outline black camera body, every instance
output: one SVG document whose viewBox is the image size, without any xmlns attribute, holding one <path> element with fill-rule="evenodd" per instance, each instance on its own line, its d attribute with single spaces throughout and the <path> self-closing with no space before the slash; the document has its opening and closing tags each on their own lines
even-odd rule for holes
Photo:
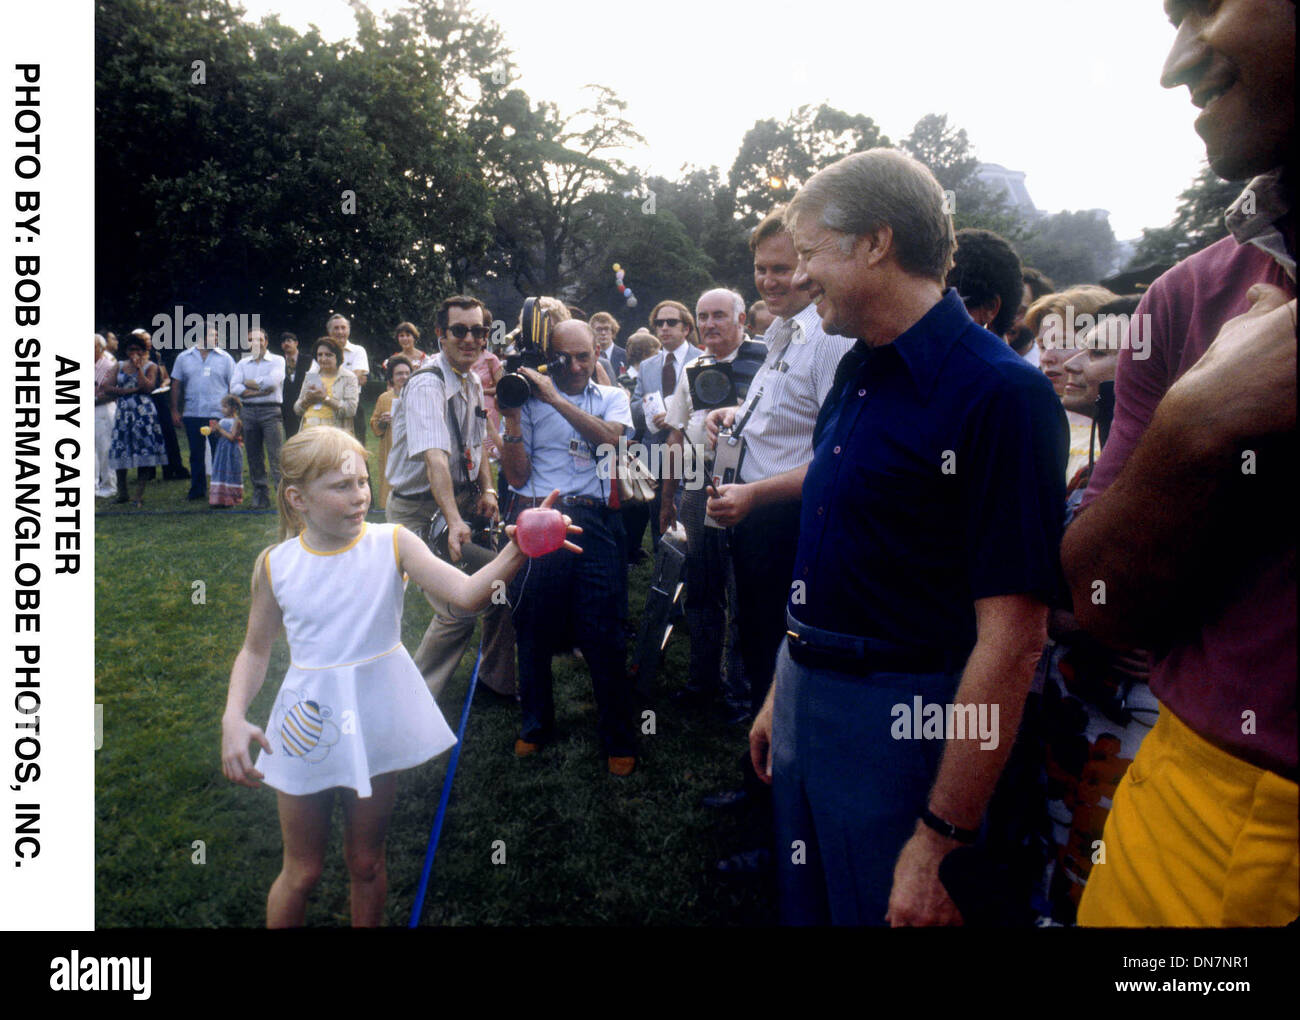
<svg viewBox="0 0 1300 1020">
<path fill-rule="evenodd" d="M 521 328 L 515 343 L 517 353 L 507 356 L 505 360 L 506 371 L 496 385 L 496 399 L 499 406 L 510 409 L 521 407 L 533 393 L 532 383 L 518 370 L 526 367 L 542 374 L 557 375 L 569 367 L 570 360 L 567 354 L 550 350 L 551 325 L 549 313 L 535 296 L 525 299 L 521 320 Z"/>
</svg>

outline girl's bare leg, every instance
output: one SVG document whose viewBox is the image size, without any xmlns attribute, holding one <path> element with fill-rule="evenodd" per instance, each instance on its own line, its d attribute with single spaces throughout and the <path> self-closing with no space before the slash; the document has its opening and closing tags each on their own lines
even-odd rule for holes
<svg viewBox="0 0 1300 1020">
<path fill-rule="evenodd" d="M 267 904 L 267 928 L 299 927 L 304 925 L 307 897 L 319 881 L 322 872 L 335 790 L 331 789 L 316 794 L 297 796 L 277 791 L 278 802 L 284 848 L 282 869 L 271 887 Z"/>
<path fill-rule="evenodd" d="M 353 790 L 340 790 L 344 813 L 344 855 L 350 878 L 350 901 L 353 927 L 376 927 L 383 924 L 387 889 L 385 850 L 386 833 L 394 806 L 396 791 L 396 772 L 372 777 L 372 797 L 360 799 Z"/>
</svg>

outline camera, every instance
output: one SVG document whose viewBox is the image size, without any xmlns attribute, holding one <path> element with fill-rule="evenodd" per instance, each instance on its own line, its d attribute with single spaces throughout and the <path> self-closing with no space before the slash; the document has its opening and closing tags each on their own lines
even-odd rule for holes
<svg viewBox="0 0 1300 1020">
<path fill-rule="evenodd" d="M 471 530 L 470 542 L 462 544 L 460 561 L 452 564 L 470 575 L 494 559 L 496 552 L 503 543 L 505 532 L 503 523 L 499 520 L 494 523 L 482 516 L 475 514 L 464 518 Z M 424 536 L 426 544 L 436 556 L 446 562 L 451 563 L 448 539 L 448 527 L 442 512 L 438 510 L 430 521 Z"/>
<path fill-rule="evenodd" d="M 532 385 L 519 369 L 526 367 L 543 374 L 555 375 L 568 369 L 570 359 L 568 355 L 550 350 L 551 321 L 549 313 L 535 296 L 525 299 L 521 320 L 521 328 L 515 343 L 517 353 L 507 356 L 505 363 L 506 372 L 496 384 L 496 399 L 499 406 L 510 409 L 522 407 L 532 393 Z"/>
<path fill-rule="evenodd" d="M 743 437 L 734 433 L 732 428 L 723 428 L 719 432 L 714 460 L 710 474 L 710 482 L 714 489 L 738 482 L 745 451 L 745 442 Z M 724 527 L 706 513 L 704 522 L 706 526 L 717 528 Z"/>
<path fill-rule="evenodd" d="M 733 366 L 730 362 L 717 362 L 705 355 L 686 367 L 686 371 L 693 407 L 697 410 L 710 410 L 739 403 L 740 397 L 737 387 Z"/>
</svg>

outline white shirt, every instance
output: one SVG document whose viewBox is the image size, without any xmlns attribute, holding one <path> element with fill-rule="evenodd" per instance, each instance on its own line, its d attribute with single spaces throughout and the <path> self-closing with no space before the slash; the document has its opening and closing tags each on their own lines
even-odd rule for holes
<svg viewBox="0 0 1300 1020">
<path fill-rule="evenodd" d="M 243 403 L 251 405 L 266 404 L 280 404 L 282 400 L 282 389 L 285 377 L 285 362 L 282 356 L 267 352 L 258 360 L 249 355 L 244 357 L 236 365 L 230 381 L 230 391 L 241 399 Z M 244 392 L 245 383 L 256 383 L 260 391 L 257 395 L 245 397 Z"/>
<path fill-rule="evenodd" d="M 746 443 L 742 477 L 746 483 L 763 480 L 807 464 L 813 457 L 812 437 L 819 411 L 827 395 L 842 356 L 856 343 L 853 339 L 825 333 L 815 305 L 811 304 L 789 319 L 777 318 L 764 336 L 769 348 L 767 357 L 755 375 L 734 420 L 744 423 L 741 433 Z"/>
</svg>

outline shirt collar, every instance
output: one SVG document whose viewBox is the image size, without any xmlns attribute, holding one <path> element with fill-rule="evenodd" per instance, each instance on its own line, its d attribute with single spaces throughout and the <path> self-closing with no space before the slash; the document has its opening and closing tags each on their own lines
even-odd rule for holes
<svg viewBox="0 0 1300 1020">
<path fill-rule="evenodd" d="M 461 372 L 454 367 L 446 357 L 444 352 L 440 352 L 437 356 L 441 364 L 446 370 L 450 371 L 453 377 L 459 382 L 464 383 L 472 373 L 472 369 L 466 372 Z"/>
<path fill-rule="evenodd" d="M 1271 256 L 1294 282 L 1296 265 L 1294 254 L 1287 250 L 1283 234 L 1276 224 L 1289 213 L 1289 203 L 1281 181 L 1283 169 L 1279 168 L 1253 178 L 1225 213 L 1226 225 L 1239 244 L 1252 244 Z"/>
<path fill-rule="evenodd" d="M 920 395 L 927 399 L 933 391 L 940 371 L 951 348 L 960 334 L 973 322 L 955 288 L 948 288 L 942 299 L 918 321 L 890 344 L 906 366 Z"/>
</svg>

